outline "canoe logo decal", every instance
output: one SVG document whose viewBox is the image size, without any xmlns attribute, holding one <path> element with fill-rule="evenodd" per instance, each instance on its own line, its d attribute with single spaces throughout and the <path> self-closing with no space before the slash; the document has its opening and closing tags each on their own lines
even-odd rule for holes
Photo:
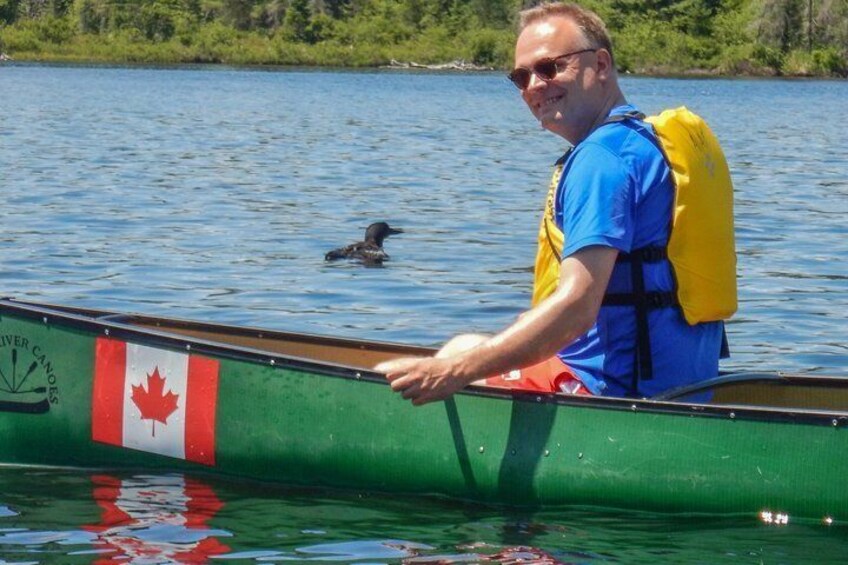
<svg viewBox="0 0 848 565">
<path fill-rule="evenodd" d="M 55 367 L 40 345 L 23 336 L 14 334 L 0 335 L 0 411 L 39 414 L 47 413 L 51 406 L 59 403 L 59 392 Z"/>
</svg>

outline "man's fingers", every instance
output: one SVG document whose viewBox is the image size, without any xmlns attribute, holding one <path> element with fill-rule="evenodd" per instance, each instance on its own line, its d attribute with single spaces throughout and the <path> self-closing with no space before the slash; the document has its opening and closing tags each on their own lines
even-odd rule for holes
<svg viewBox="0 0 848 565">
<path fill-rule="evenodd" d="M 404 399 L 413 399 L 413 400 L 421 395 L 421 388 L 420 383 L 408 376 L 403 376 L 390 381 L 390 387 L 395 392 L 399 392 Z"/>
<path fill-rule="evenodd" d="M 408 400 L 412 399 L 414 404 L 425 394 L 422 389 L 421 382 L 408 375 L 405 375 L 390 381 L 390 386 L 393 391 L 400 393 L 403 398 Z"/>
<path fill-rule="evenodd" d="M 388 379 L 392 380 L 406 373 L 411 366 L 418 362 L 420 358 L 401 358 L 379 363 L 374 367 L 374 371 L 385 374 Z"/>
<path fill-rule="evenodd" d="M 390 378 L 390 386 L 393 391 L 398 392 L 403 391 L 409 388 L 413 383 L 411 379 L 405 376 L 395 377 L 394 379 Z"/>
<path fill-rule="evenodd" d="M 443 399 L 447 395 L 433 390 L 432 374 L 428 376 L 428 369 L 422 365 L 426 365 L 426 358 L 418 357 L 408 357 L 382 362 L 374 366 L 374 371 L 385 374 L 392 390 L 401 394 L 402 398 L 409 400 L 416 406 Z"/>
<path fill-rule="evenodd" d="M 408 400 L 417 398 L 420 394 L 420 388 L 415 382 L 409 386 L 402 390 L 401 395 L 403 398 Z"/>
<path fill-rule="evenodd" d="M 419 390 L 415 396 L 411 397 L 413 406 L 420 406 L 429 403 L 444 400 L 448 395 L 441 393 L 437 393 L 421 391 Z"/>
</svg>

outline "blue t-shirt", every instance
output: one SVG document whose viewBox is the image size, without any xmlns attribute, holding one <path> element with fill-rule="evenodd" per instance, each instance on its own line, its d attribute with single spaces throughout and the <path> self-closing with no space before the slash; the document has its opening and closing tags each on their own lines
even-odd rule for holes
<svg viewBox="0 0 848 565">
<path fill-rule="evenodd" d="M 637 119 L 603 124 L 576 146 L 565 162 L 555 201 L 555 221 L 566 236 L 562 257 L 566 257 L 588 246 L 601 245 L 628 252 L 645 246 L 667 246 L 674 195 L 672 176 L 650 125 Z M 650 309 L 648 315 L 654 378 L 639 381 L 638 396 L 652 396 L 666 390 L 717 376 L 723 329 L 723 322 L 703 323 L 689 326 L 678 307 Z M 636 346 L 636 320 L 634 306 L 602 306 L 594 327 L 559 353 L 559 357 L 574 370 L 593 393 L 608 396 L 627 396 L 631 390 Z M 668 291 L 674 288 L 673 275 L 669 261 L 644 264 L 646 291 Z M 617 263 L 612 273 L 607 293 L 627 293 L 631 291 L 629 263 Z M 610 115 L 636 111 L 631 105 L 614 108 Z"/>
</svg>

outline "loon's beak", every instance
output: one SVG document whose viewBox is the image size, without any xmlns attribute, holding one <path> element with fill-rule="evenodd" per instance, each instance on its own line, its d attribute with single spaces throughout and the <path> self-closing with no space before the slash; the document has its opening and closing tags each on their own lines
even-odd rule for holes
<svg viewBox="0 0 848 565">
<path fill-rule="evenodd" d="M 389 228 L 389 234 L 397 234 L 404 233 L 404 230 L 397 228 Z"/>
</svg>

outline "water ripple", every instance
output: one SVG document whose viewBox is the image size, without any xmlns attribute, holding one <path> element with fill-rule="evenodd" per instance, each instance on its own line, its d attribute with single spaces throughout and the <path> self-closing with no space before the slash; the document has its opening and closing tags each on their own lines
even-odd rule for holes
<svg viewBox="0 0 848 565">
<path fill-rule="evenodd" d="M 513 320 L 528 304 L 537 220 L 551 164 L 564 147 L 555 137 L 540 131 L 502 76 L 366 72 L 119 69 L 12 65 L 3 67 L 0 166 L 5 197 L 0 240 L 2 294 L 55 302 L 318 333 L 436 345 L 459 331 L 496 331 Z M 836 81 L 624 79 L 630 99 L 649 113 L 684 103 L 706 117 L 725 146 L 736 183 L 736 214 L 741 310 L 729 327 L 733 357 L 725 368 L 840 372 L 848 363 L 843 343 L 848 301 L 845 266 L 848 255 L 848 155 L 848 131 L 834 118 L 848 99 L 848 84 Z M 385 244 L 392 259 L 382 270 L 323 263 L 325 251 L 360 238 L 366 225 L 383 219 L 406 230 Z"/>
</svg>

